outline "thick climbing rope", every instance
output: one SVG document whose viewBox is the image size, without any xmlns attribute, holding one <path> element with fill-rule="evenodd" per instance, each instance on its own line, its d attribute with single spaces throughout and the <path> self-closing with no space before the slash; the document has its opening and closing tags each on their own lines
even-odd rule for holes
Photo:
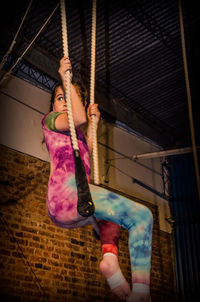
<svg viewBox="0 0 200 302">
<path fill-rule="evenodd" d="M 65 75 L 65 79 L 64 88 L 66 97 L 67 111 L 69 124 L 69 128 L 71 137 L 72 145 L 74 152 L 75 172 L 75 176 L 77 188 L 77 194 L 78 198 L 77 205 L 77 210 L 80 215 L 84 217 L 88 217 L 94 215 L 95 207 L 91 195 L 84 166 L 80 156 L 78 145 L 76 132 L 72 114 L 71 95 L 70 84 L 71 86 L 71 77 L 70 70 L 68 70 Z M 63 50 L 64 56 L 69 57 L 68 45 L 67 26 L 65 0 L 60 0 L 61 16 L 62 38 L 63 46 Z M 91 99 L 94 104 L 94 75 L 95 65 L 93 61 L 92 70 L 92 75 L 93 73 L 92 80 L 93 94 Z M 95 26 L 95 32 L 93 27 L 93 31 L 96 35 L 96 20 L 92 19 Z M 94 7 L 96 13 L 96 2 L 92 9 L 94 10 Z M 92 49 L 95 48 L 95 43 L 93 43 Z M 95 123 L 94 116 L 91 122 Z M 95 129 L 95 126 L 91 127 Z"/>
<path fill-rule="evenodd" d="M 55 12 L 59 5 L 58 3 L 52 12 L 44 23 L 39 30 L 28 46 L 24 51 L 20 57 L 18 57 L 17 61 L 15 63 L 3 77 L 0 82 L 0 86 L 4 81 L 5 79 L 9 77 L 12 71 L 15 67 L 22 59 L 26 53 L 30 48 L 37 38 L 42 31 L 45 27 Z"/>
<path fill-rule="evenodd" d="M 95 96 L 95 74 L 96 54 L 96 0 L 93 0 L 92 15 L 92 23 L 91 42 L 91 62 L 90 81 L 90 104 L 94 104 Z M 93 156 L 94 183 L 97 185 L 99 184 L 99 171 L 98 156 L 97 137 L 97 132 L 95 122 L 95 117 L 96 116 L 92 115 L 92 136 Z"/>
<path fill-rule="evenodd" d="M 71 98 L 71 91 L 70 87 L 71 83 L 71 73 L 69 69 L 65 74 L 65 88 L 64 86 L 66 98 L 67 111 L 69 124 L 70 136 L 71 134 L 72 145 L 74 150 L 79 150 L 78 146 L 77 139 L 74 122 L 73 119 L 72 111 Z M 60 2 L 61 16 L 62 37 L 63 49 L 63 55 L 69 57 L 68 44 L 67 26 L 66 13 L 65 0 L 61 0 Z"/>
<path fill-rule="evenodd" d="M 93 0 L 92 16 L 91 49 L 91 63 L 90 86 L 90 104 L 94 104 L 95 86 L 95 63 L 96 55 L 95 57 L 96 51 L 96 0 Z M 67 109 L 69 124 L 73 148 L 74 150 L 78 150 L 78 145 L 77 140 L 74 123 L 72 113 L 71 99 L 70 84 L 70 71 L 67 71 L 65 77 L 65 91 L 67 103 Z M 97 133 L 95 123 L 95 117 L 93 114 L 92 119 L 92 133 L 93 155 L 94 179 L 94 184 L 99 184 L 98 154 L 97 141 Z M 69 57 L 68 44 L 67 27 L 66 12 L 65 1 L 61 0 L 61 6 L 60 4 L 61 12 L 62 38 L 63 46 L 63 50 L 64 56 Z"/>
<path fill-rule="evenodd" d="M 192 144 L 193 155 L 195 170 L 197 186 L 198 192 L 199 200 L 200 202 L 200 181 L 199 168 L 197 150 L 195 137 L 194 126 L 192 108 L 192 104 L 190 86 L 188 68 L 187 62 L 187 58 L 185 42 L 184 28 L 183 17 L 182 5 L 181 0 L 179 0 L 179 17 L 181 36 L 182 50 L 184 67 L 185 77 L 186 89 L 187 93 L 188 109 L 191 136 Z"/>
</svg>

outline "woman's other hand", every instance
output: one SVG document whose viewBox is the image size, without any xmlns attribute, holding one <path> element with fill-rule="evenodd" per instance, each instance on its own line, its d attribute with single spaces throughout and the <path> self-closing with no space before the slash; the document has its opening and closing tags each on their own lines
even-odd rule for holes
<svg viewBox="0 0 200 302">
<path fill-rule="evenodd" d="M 90 104 L 87 110 L 88 123 L 91 124 L 92 122 L 92 116 L 95 116 L 95 123 L 97 127 L 100 119 L 100 112 L 98 108 L 98 104 Z"/>
</svg>

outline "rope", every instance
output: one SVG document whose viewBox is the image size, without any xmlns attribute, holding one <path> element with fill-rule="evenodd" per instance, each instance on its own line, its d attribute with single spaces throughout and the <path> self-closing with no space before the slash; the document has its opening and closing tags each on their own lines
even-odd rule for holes
<svg viewBox="0 0 200 302">
<path fill-rule="evenodd" d="M 179 0 L 179 17 L 181 36 L 182 49 L 184 68 L 185 76 L 186 88 L 187 92 L 188 110 L 190 125 L 190 130 L 191 134 L 192 146 L 194 162 L 196 177 L 198 192 L 199 198 L 199 202 L 200 200 L 200 178 L 199 171 L 198 158 L 196 145 L 194 127 L 193 116 L 192 111 L 192 107 L 191 94 L 190 87 L 188 70 L 187 61 L 186 49 L 185 42 L 184 30 L 183 17 L 181 0 Z"/>
<path fill-rule="evenodd" d="M 91 54 L 91 62 L 90 85 L 90 104 L 94 104 L 95 86 L 95 76 L 96 42 L 96 0 L 93 0 L 92 15 L 92 21 Z M 70 130 L 73 148 L 75 150 L 79 150 L 77 140 L 74 123 L 72 113 L 71 99 L 70 82 L 70 71 L 67 71 L 65 77 L 65 88 L 64 86 L 66 97 L 67 109 L 69 125 L 69 130 Z M 95 184 L 99 184 L 98 154 L 97 141 L 97 133 L 95 125 L 95 117 L 93 114 L 92 118 L 92 133 L 93 155 L 94 181 Z M 68 45 L 67 26 L 66 13 L 65 2 L 64 0 L 60 0 L 61 14 L 62 37 L 64 57 L 65 56 L 69 57 Z"/>
<path fill-rule="evenodd" d="M 95 71 L 96 51 L 96 4 L 96 0 L 93 0 L 92 15 L 92 23 L 91 42 L 91 62 L 90 81 L 90 104 L 94 104 L 95 94 Z M 93 155 L 93 160 L 94 178 L 94 182 L 97 186 L 100 182 L 99 181 L 99 169 L 98 156 L 97 137 L 97 133 L 95 125 L 95 117 L 96 116 L 92 115 L 92 135 Z"/>
<path fill-rule="evenodd" d="M 69 128 L 71 136 L 73 149 L 75 150 L 79 150 L 77 140 L 73 118 L 72 114 L 71 95 L 71 85 L 70 74 L 70 70 L 68 70 L 65 74 L 65 88 L 64 86 L 66 98 L 67 110 L 69 124 Z M 65 0 L 60 0 L 61 16 L 62 36 L 63 48 L 64 56 L 65 56 L 69 57 L 68 46 L 67 26 L 66 13 L 65 4 Z"/>
<path fill-rule="evenodd" d="M 14 46 L 16 42 L 16 40 L 20 31 L 21 28 L 24 22 L 30 8 L 32 3 L 32 0 L 31 0 L 26 11 L 24 16 L 18 29 L 10 46 L 7 52 L 3 58 L 0 64 L 0 70 L 2 69 L 5 63 L 6 62 L 9 55 L 11 53 Z"/>
<path fill-rule="evenodd" d="M 35 41 L 44 28 L 47 24 L 55 12 L 59 5 L 58 3 L 57 5 L 50 15 L 40 29 L 33 39 L 28 46 L 24 51 L 20 57 L 18 58 L 16 62 L 3 77 L 0 82 L 0 86 L 6 78 L 8 78 L 11 72 L 15 67 L 22 59 L 26 53 Z"/>
</svg>

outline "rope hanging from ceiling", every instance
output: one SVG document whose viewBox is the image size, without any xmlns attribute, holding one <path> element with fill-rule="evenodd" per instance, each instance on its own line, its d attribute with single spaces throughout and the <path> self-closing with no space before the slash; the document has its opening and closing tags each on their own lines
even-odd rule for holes
<svg viewBox="0 0 200 302">
<path fill-rule="evenodd" d="M 78 146 L 76 132 L 73 119 L 71 101 L 71 91 L 70 87 L 71 83 L 70 78 L 70 70 L 68 70 L 65 75 L 65 91 L 67 107 L 67 111 L 69 124 L 69 128 L 74 152 L 75 166 L 75 175 L 77 187 L 78 197 L 78 203 L 77 208 L 80 215 L 86 217 L 91 216 L 94 212 L 94 206 L 90 192 L 84 166 L 81 159 Z M 96 49 L 96 0 L 93 1 L 92 16 L 92 30 L 91 53 L 91 65 L 90 88 L 90 104 L 94 104 L 95 80 L 95 63 L 96 55 L 95 57 Z M 63 55 L 69 57 L 68 43 L 67 26 L 66 9 L 65 4 L 65 0 L 60 0 L 61 16 L 62 39 L 63 47 Z M 94 177 L 94 183 L 99 185 L 98 157 L 97 142 L 97 136 L 95 124 L 95 116 L 92 116 L 92 131 L 93 153 Z"/>
<path fill-rule="evenodd" d="M 91 41 L 91 62 L 90 81 L 90 104 L 94 104 L 95 96 L 95 74 L 96 54 L 96 0 L 93 0 L 92 15 L 92 22 Z M 95 126 L 95 117 L 93 114 L 92 119 L 92 134 L 93 154 L 93 162 L 94 178 L 94 182 L 97 186 L 99 183 L 99 171 L 98 156 L 97 137 L 97 132 Z"/>
</svg>

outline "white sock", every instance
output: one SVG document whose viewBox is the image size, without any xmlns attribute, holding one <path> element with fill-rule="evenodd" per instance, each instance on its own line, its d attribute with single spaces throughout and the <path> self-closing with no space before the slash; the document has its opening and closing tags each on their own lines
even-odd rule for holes
<svg viewBox="0 0 200 302">
<path fill-rule="evenodd" d="M 119 286 L 126 281 L 120 269 L 118 269 L 117 272 L 114 273 L 111 277 L 107 278 L 107 281 L 111 290 Z"/>
<path fill-rule="evenodd" d="M 108 278 L 107 279 L 108 284 L 111 290 L 119 286 L 126 281 L 126 280 L 123 275 L 120 268 L 113 274 L 113 275 Z M 110 256 L 118 257 L 115 254 L 108 252 L 104 254 L 103 257 L 107 255 L 112 255 Z"/>
<path fill-rule="evenodd" d="M 107 255 L 109 255 L 117 257 L 114 253 L 108 252 L 104 254 L 103 257 Z"/>
</svg>

